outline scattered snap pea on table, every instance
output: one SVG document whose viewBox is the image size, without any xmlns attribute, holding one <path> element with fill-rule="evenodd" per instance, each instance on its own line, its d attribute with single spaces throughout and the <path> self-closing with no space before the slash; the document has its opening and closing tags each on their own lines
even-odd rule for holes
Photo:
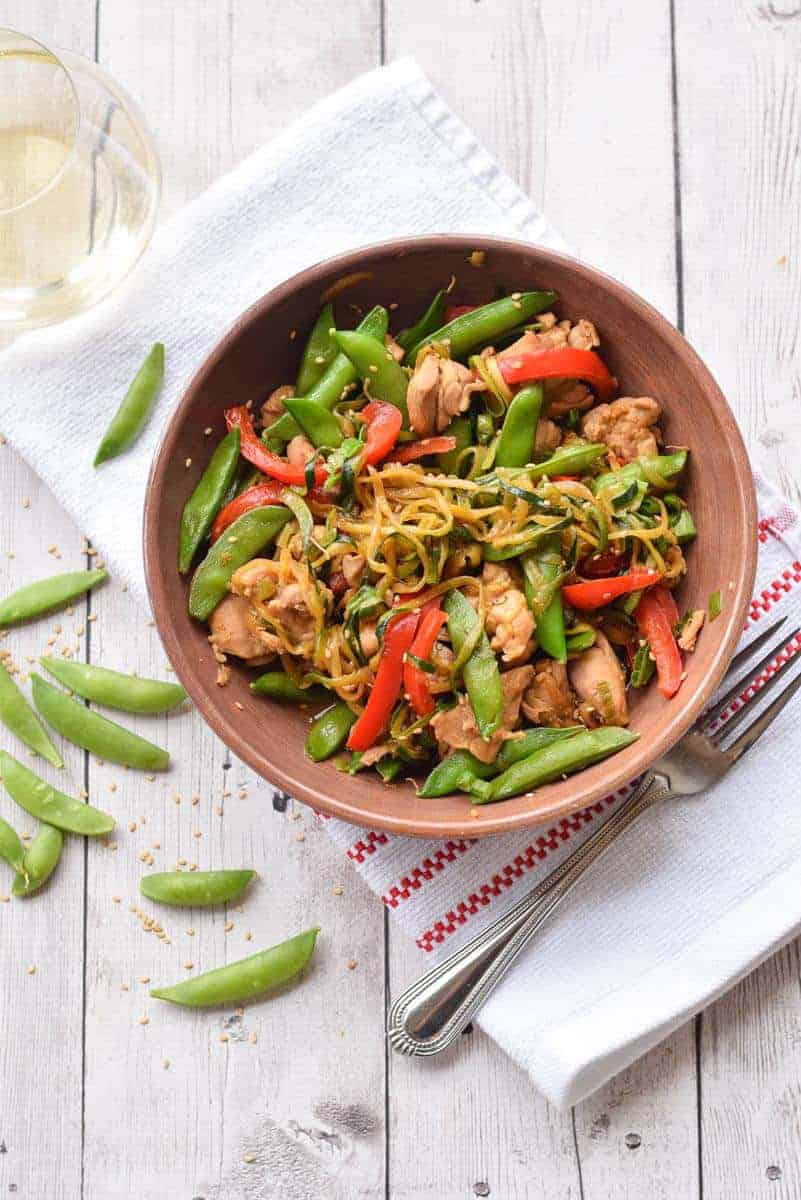
<svg viewBox="0 0 801 1200">
<path fill-rule="evenodd" d="M 32 695 L 37 709 L 50 726 L 74 744 L 103 759 L 131 767 L 152 771 L 166 770 L 169 764 L 168 752 L 81 704 L 34 672 L 31 676 Z"/>
<path fill-rule="evenodd" d="M 41 824 L 24 855 L 21 872 L 15 878 L 12 889 L 15 896 L 20 897 L 28 896 L 39 890 L 47 881 L 54 871 L 60 859 L 63 847 L 63 835 L 60 829 L 46 824 Z"/>
<path fill-rule="evenodd" d="M 126 712 L 141 714 L 158 714 L 174 708 L 186 699 L 186 692 L 180 685 L 170 682 L 153 680 L 121 673 L 105 668 L 76 661 L 43 656 L 39 661 L 42 666 L 69 690 L 91 701 Z"/>
<path fill-rule="evenodd" d="M 0 751 L 0 777 L 13 800 L 24 810 L 41 821 L 64 831 L 83 836 L 101 836 L 111 832 L 115 825 L 114 818 L 84 802 L 72 798 L 54 788 L 25 767 L 5 751 Z"/>
<path fill-rule="evenodd" d="M 164 375 L 164 347 L 162 343 L 155 343 L 139 369 L 102 439 L 94 460 L 95 468 L 127 450 L 137 439 L 145 426 L 155 400 L 161 388 Z"/>
<path fill-rule="evenodd" d="M 210 906 L 234 901 L 240 897 L 256 873 L 249 869 L 234 870 L 198 871 L 189 873 L 181 871 L 158 873 L 144 876 L 139 883 L 142 896 L 164 904 L 183 907 Z"/>
<path fill-rule="evenodd" d="M 107 579 L 107 571 L 100 569 L 69 572 L 36 581 L 17 590 L 0 602 L 0 627 L 10 626 L 38 616 L 68 604 Z"/>
<path fill-rule="evenodd" d="M 150 996 L 178 1005 L 194 1008 L 241 1003 L 273 990 L 291 981 L 301 973 L 311 958 L 320 928 L 315 927 L 275 946 L 238 961 L 181 982 L 171 987 L 151 989 Z"/>
<path fill-rule="evenodd" d="M 16 831 L 4 819 L 0 818 L 0 857 L 18 874 L 23 873 L 24 857 L 24 847 Z"/>
<path fill-rule="evenodd" d="M 4 665 L 0 662 L 0 719 L 26 746 L 58 768 L 63 767 L 63 762 L 42 725 L 9 674 Z"/>
</svg>

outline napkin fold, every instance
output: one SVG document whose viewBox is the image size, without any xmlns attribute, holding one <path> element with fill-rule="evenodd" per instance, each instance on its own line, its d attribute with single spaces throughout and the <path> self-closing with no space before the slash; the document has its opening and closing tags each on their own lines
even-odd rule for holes
<svg viewBox="0 0 801 1200">
<path fill-rule="evenodd" d="M 437 232 L 503 234 L 565 250 L 564 241 L 438 96 L 411 58 L 361 77 L 317 106 L 160 228 L 139 267 L 125 285 L 96 309 L 60 326 L 26 334 L 0 357 L 0 426 L 103 554 L 113 571 L 144 599 L 140 518 L 149 466 L 166 421 L 192 374 L 239 313 L 275 284 L 321 258 L 386 237 Z M 795 711 L 786 713 L 761 743 L 758 756 L 707 797 L 669 803 L 649 813 L 580 885 L 484 1008 L 479 1021 L 555 1103 L 568 1104 L 589 1093 L 741 976 L 797 930 L 801 917 L 796 865 L 801 855 L 801 812 L 793 753 Z M 620 800 L 612 797 L 591 809 L 539 830 L 481 841 L 420 842 L 326 821 L 327 830 L 419 945 L 421 970 L 471 936 L 553 866 Z M 747 632 L 773 611 L 801 612 L 799 517 L 761 481 L 759 588 Z M 95 472 L 91 463 L 99 438 L 151 343 L 167 344 L 166 381 L 153 417 L 134 449 Z"/>
</svg>

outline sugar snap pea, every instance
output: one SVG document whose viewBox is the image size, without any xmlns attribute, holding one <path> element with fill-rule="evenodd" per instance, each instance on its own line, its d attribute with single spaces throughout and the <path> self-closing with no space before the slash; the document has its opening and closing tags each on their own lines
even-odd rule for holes
<svg viewBox="0 0 801 1200">
<path fill-rule="evenodd" d="M 288 983 L 302 972 L 313 954 L 319 927 L 315 927 L 277 945 L 249 957 L 181 982 L 171 987 L 151 989 L 150 997 L 193 1008 L 241 1003 Z"/>
<path fill-rule="evenodd" d="M 340 446 L 343 440 L 342 430 L 334 414 L 310 397 L 298 396 L 284 398 L 285 409 L 294 419 L 315 447 L 327 447 L 336 448 Z"/>
<path fill-rule="evenodd" d="M 0 857 L 19 874 L 23 874 L 24 854 L 24 847 L 19 837 L 13 827 L 0 817 Z"/>
<path fill-rule="evenodd" d="M 338 348 L 334 340 L 335 324 L 332 304 L 328 303 L 322 309 L 312 329 L 304 350 L 296 381 L 295 392 L 297 396 L 303 396 L 317 384 L 338 353 Z"/>
<path fill-rule="evenodd" d="M 349 331 L 336 334 L 337 344 L 351 361 L 373 399 L 381 400 L 398 408 L 404 416 L 404 422 L 408 425 L 407 395 L 409 376 L 386 347 L 378 344 L 376 340 L 368 334 L 355 331 Z"/>
<path fill-rule="evenodd" d="M 447 427 L 447 434 L 455 439 L 456 444 L 454 449 L 438 456 L 439 465 L 442 472 L 449 475 L 455 474 L 459 468 L 461 455 L 464 450 L 473 443 L 473 424 L 470 416 L 456 416 Z"/>
<path fill-rule="evenodd" d="M 140 887 L 142 895 L 154 901 L 173 906 L 191 907 L 208 906 L 235 901 L 241 894 L 255 875 L 255 871 L 245 869 L 189 872 L 180 871 L 149 874 L 141 878 Z"/>
<path fill-rule="evenodd" d="M 183 574 L 187 573 L 200 546 L 206 537 L 238 470 L 241 430 L 234 426 L 218 444 L 197 485 L 183 508 L 179 539 L 179 571 Z"/>
<path fill-rule="evenodd" d="M 537 751 L 509 767 L 491 781 L 476 780 L 471 786 L 474 805 L 505 799 L 529 791 L 598 762 L 626 747 L 637 740 L 638 735 L 622 728 L 610 726 L 591 730 L 584 730 L 564 740 L 558 741 Z"/>
<path fill-rule="evenodd" d="M 535 550 L 523 557 L 524 584 L 526 600 L 534 616 L 538 642 L 541 649 L 559 662 L 565 662 L 567 655 L 564 622 L 564 612 L 559 581 L 563 571 L 560 537 L 556 534 L 545 538 Z"/>
<path fill-rule="evenodd" d="M 421 341 L 429 334 L 441 327 L 446 308 L 446 293 L 441 290 L 436 293 L 428 307 L 416 324 L 399 332 L 395 337 L 395 341 L 403 350 L 407 351 Z"/>
<path fill-rule="evenodd" d="M 107 578 L 105 569 L 69 572 L 36 581 L 17 590 L 0 602 L 0 628 L 15 624 L 68 604 Z"/>
<path fill-rule="evenodd" d="M 570 737 L 582 731 L 584 727 L 580 725 L 564 727 L 535 727 L 524 730 L 521 737 L 504 741 L 495 762 L 496 774 L 500 773 L 515 763 L 546 747 Z"/>
<path fill-rule="evenodd" d="M 497 660 L 491 648 L 485 631 L 481 630 L 473 650 L 463 667 L 462 674 L 467 692 L 480 734 L 488 740 L 500 726 L 503 714 L 503 692 Z M 469 601 L 458 591 L 452 591 L 447 596 L 443 605 L 448 619 L 448 629 L 454 651 L 457 657 L 468 637 L 474 636 L 479 617 Z"/>
<path fill-rule="evenodd" d="M 12 887 L 13 894 L 17 897 L 29 896 L 40 889 L 53 873 L 61 857 L 64 839 L 61 830 L 46 824 L 41 824 L 24 855 L 22 871 L 17 875 Z"/>
<path fill-rule="evenodd" d="M 323 701 L 331 695 L 324 687 L 301 688 L 286 672 L 279 670 L 272 670 L 264 673 L 250 684 L 250 691 L 279 701 L 310 704 Z"/>
<path fill-rule="evenodd" d="M 76 661 L 44 656 L 39 661 L 44 668 L 68 689 L 89 700 L 111 708 L 133 713 L 150 714 L 162 713 L 176 706 L 186 699 L 186 692 L 180 685 L 170 682 L 147 679 Z"/>
<path fill-rule="evenodd" d="M 342 397 L 343 392 L 357 381 L 357 371 L 346 354 L 339 352 L 323 376 L 307 394 L 307 398 L 319 404 L 328 410 L 332 410 Z M 388 312 L 383 306 L 374 306 L 357 327 L 357 331 L 371 336 L 382 344 L 388 327 Z M 301 431 L 291 414 L 285 413 L 266 430 L 266 435 L 269 439 L 286 442 Z"/>
<path fill-rule="evenodd" d="M 150 771 L 167 769 L 170 755 L 166 751 L 86 707 L 49 683 L 35 672 L 31 677 L 33 699 L 37 709 L 50 726 L 70 741 L 103 759 L 132 767 Z"/>
<path fill-rule="evenodd" d="M 322 761 L 330 757 L 343 747 L 352 726 L 356 720 L 356 716 L 345 702 L 340 701 L 317 716 L 311 724 L 305 745 L 306 753 L 316 762 Z"/>
<path fill-rule="evenodd" d="M 551 291 L 533 291 L 502 298 L 456 317 L 449 323 L 429 333 L 408 349 L 407 360 L 413 366 L 420 349 L 433 342 L 446 342 L 449 346 L 451 358 L 461 359 L 474 350 L 493 342 L 504 333 L 550 307 L 556 300 L 556 293 Z"/>
<path fill-rule="evenodd" d="M 139 369 L 115 415 L 109 425 L 102 439 L 94 460 L 95 467 L 125 451 L 139 436 L 149 416 L 156 397 L 162 385 L 164 373 L 164 344 L 155 343 Z"/>
<path fill-rule="evenodd" d="M 112 832 L 115 822 L 111 816 L 81 801 L 72 798 L 54 788 L 25 767 L 5 751 L 0 753 L 0 777 L 13 800 L 24 810 L 41 821 L 64 831 L 83 836 L 99 836 Z"/>
<path fill-rule="evenodd" d="M 238 568 L 253 558 L 272 541 L 290 518 L 291 512 L 285 507 L 272 505 L 246 512 L 230 525 L 209 550 L 206 557 L 197 568 L 190 587 L 189 612 L 192 617 L 205 622 L 226 594 L 231 577 Z"/>
<path fill-rule="evenodd" d="M 0 719 L 24 744 L 58 768 L 63 767 L 63 762 L 42 725 L 2 663 L 0 663 Z"/>
<path fill-rule="evenodd" d="M 467 792 L 475 779 L 489 779 L 496 773 L 495 765 L 482 762 L 465 749 L 457 749 L 434 767 L 417 793 L 418 797 L 429 798 L 444 796 L 458 791 Z"/>
<path fill-rule="evenodd" d="M 520 389 L 513 398 L 506 412 L 496 452 L 495 465 L 501 467 L 522 467 L 532 461 L 536 436 L 536 431 L 543 403 L 543 389 L 541 384 L 533 384 Z"/>
<path fill-rule="evenodd" d="M 601 443 L 577 443 L 557 449 L 547 460 L 529 467 L 527 472 L 532 479 L 560 474 L 580 474 L 593 465 L 599 458 L 607 453 L 607 447 Z"/>
<path fill-rule="evenodd" d="M 679 450 L 667 455 L 653 455 L 645 456 L 625 465 L 617 471 L 611 471 L 597 477 L 593 484 L 593 491 L 597 494 L 606 487 L 617 484 L 625 486 L 634 481 L 644 481 L 658 490 L 664 490 L 674 485 L 676 478 L 685 467 L 688 455 L 687 450 Z"/>
</svg>

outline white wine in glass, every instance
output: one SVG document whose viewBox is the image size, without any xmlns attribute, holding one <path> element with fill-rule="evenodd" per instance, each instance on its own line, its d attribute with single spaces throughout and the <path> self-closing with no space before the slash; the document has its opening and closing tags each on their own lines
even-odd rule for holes
<svg viewBox="0 0 801 1200">
<path fill-rule="evenodd" d="M 0 331 L 12 332 L 65 319 L 99 301 L 127 275 L 147 245 L 155 223 L 160 189 L 159 164 L 151 136 L 135 102 L 93 62 L 69 52 L 54 53 L 22 34 L 0 29 Z"/>
</svg>

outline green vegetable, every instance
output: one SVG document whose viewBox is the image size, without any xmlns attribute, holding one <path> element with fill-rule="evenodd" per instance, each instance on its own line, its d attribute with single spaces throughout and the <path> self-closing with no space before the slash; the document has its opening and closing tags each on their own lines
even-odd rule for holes
<svg viewBox="0 0 801 1200">
<path fill-rule="evenodd" d="M 404 765 L 401 759 L 393 757 L 388 757 L 379 760 L 375 765 L 376 770 L 385 783 L 390 783 L 397 779 L 402 772 Z"/>
<path fill-rule="evenodd" d="M 50 726 L 70 741 L 102 759 L 149 771 L 164 770 L 170 764 L 167 751 L 153 744 L 86 707 L 49 683 L 35 672 L 31 677 L 33 699 L 37 709 Z"/>
<path fill-rule="evenodd" d="M 0 663 L 0 719 L 24 744 L 58 768 L 63 767 L 63 762 L 42 725 L 2 663 Z"/>
<path fill-rule="evenodd" d="M 280 670 L 272 670 L 264 673 L 250 684 L 250 690 L 256 694 L 263 695 L 275 700 L 295 703 L 310 704 L 320 702 L 328 698 L 330 694 L 325 688 L 319 687 L 301 688 L 288 674 Z"/>
<path fill-rule="evenodd" d="M 489 445 L 495 434 L 495 424 L 492 415 L 487 412 L 479 412 L 475 420 L 476 432 L 476 439 L 480 445 L 484 446 Z"/>
<path fill-rule="evenodd" d="M 39 659 L 41 665 L 63 685 L 70 690 L 85 698 L 108 707 L 132 713 L 153 714 L 164 712 L 175 707 L 186 699 L 186 691 L 178 684 L 147 679 L 72 660 L 44 656 Z"/>
<path fill-rule="evenodd" d="M 567 739 L 582 731 L 584 726 L 579 725 L 564 727 L 536 727 L 526 729 L 519 738 L 514 738 L 503 742 L 495 763 L 495 774 L 502 772 L 512 765 L 529 757 L 534 753 L 557 742 Z"/>
<path fill-rule="evenodd" d="M 503 714 L 503 692 L 498 664 L 490 645 L 485 631 L 481 629 L 474 648 L 462 669 L 463 679 L 480 734 L 486 741 L 500 728 Z M 447 595 L 443 606 L 448 618 L 448 629 L 452 645 L 457 658 L 467 639 L 475 636 L 479 618 L 469 601 L 458 591 L 454 590 Z"/>
<path fill-rule="evenodd" d="M 306 397 L 328 410 L 332 410 L 342 398 L 344 392 L 358 380 L 357 372 L 350 360 L 344 353 L 338 353 L 320 380 L 311 388 Z M 383 348 L 383 340 L 388 327 L 388 312 L 383 306 L 375 306 L 365 317 L 357 327 L 358 332 L 368 334 L 379 342 Z M 287 442 L 301 430 L 290 413 L 285 413 L 264 432 L 267 439 L 281 443 Z"/>
<path fill-rule="evenodd" d="M 292 515 L 287 507 L 270 505 L 244 513 L 232 523 L 210 548 L 206 557 L 198 567 L 191 584 L 189 599 L 189 614 L 198 620 L 206 621 L 226 594 L 231 577 L 238 568 L 253 558 L 272 542 Z"/>
<path fill-rule="evenodd" d="M 527 792 L 600 761 L 633 743 L 639 735 L 618 727 L 608 726 L 593 730 L 583 730 L 568 738 L 545 747 L 509 767 L 490 782 L 477 781 L 471 786 L 474 796 L 473 803 L 486 803 L 504 799 Z"/>
<path fill-rule="evenodd" d="M 0 628 L 15 624 L 68 604 L 107 578 L 106 570 L 86 570 L 61 574 L 34 582 L 15 591 L 0 603 Z"/>
<path fill-rule="evenodd" d="M 501 546 L 495 546 L 491 544 L 484 544 L 483 549 L 484 561 L 495 562 L 503 561 L 529 553 L 533 549 L 538 548 L 553 535 L 559 531 L 570 526 L 571 522 L 570 517 L 563 520 L 556 521 L 547 526 L 541 525 L 534 525 L 530 526 L 525 540 Z"/>
<path fill-rule="evenodd" d="M 414 365 L 418 354 L 423 347 L 433 342 L 447 344 L 452 359 L 462 359 L 471 352 L 497 340 L 504 333 L 550 307 L 556 300 L 556 293 L 542 291 L 519 294 L 517 299 L 505 297 L 461 315 L 445 325 L 427 334 L 410 347 L 407 354 L 407 361 Z"/>
<path fill-rule="evenodd" d="M 318 762 L 330 757 L 342 748 L 357 717 L 345 702 L 340 701 L 321 713 L 311 724 L 305 746 L 306 752 L 313 761 Z"/>
<path fill-rule="evenodd" d="M 416 794 L 423 798 L 434 798 L 457 792 L 468 792 L 474 779 L 487 779 L 497 772 L 495 765 L 482 762 L 465 749 L 457 749 L 437 764 L 430 773 Z"/>
<path fill-rule="evenodd" d="M 394 340 L 403 350 L 408 352 L 409 348 L 417 344 L 441 326 L 446 308 L 446 295 L 444 291 L 439 290 L 422 316 L 414 326 L 403 330 L 396 335 Z"/>
<path fill-rule="evenodd" d="M 295 390 L 296 396 L 305 396 L 320 380 L 336 357 L 338 351 L 333 335 L 336 331 L 332 304 L 328 303 L 322 309 L 312 329 L 304 350 L 296 381 Z"/>
<path fill-rule="evenodd" d="M 339 423 L 334 415 L 311 397 L 285 397 L 284 406 L 310 440 L 315 447 L 338 448 L 343 440 L 343 436 Z"/>
<path fill-rule="evenodd" d="M 242 960 L 183 981 L 171 987 L 151 989 L 151 997 L 191 1008 L 239 1004 L 285 984 L 300 974 L 312 956 L 319 928 L 315 927 L 299 935 Z"/>
<path fill-rule="evenodd" d="M 114 829 L 115 823 L 112 817 L 88 804 L 70 797 L 54 788 L 25 767 L 6 752 L 0 752 L 0 774 L 7 791 L 19 806 L 40 821 L 64 831 L 83 836 L 98 836 L 107 834 Z"/>
<path fill-rule="evenodd" d="M 455 438 L 456 444 L 454 449 L 438 456 L 439 469 L 447 475 L 453 475 L 458 471 L 460 454 L 473 443 L 473 430 L 472 421 L 469 416 L 464 415 L 455 417 L 447 428 L 447 434 Z"/>
<path fill-rule="evenodd" d="M 720 590 L 717 590 L 709 596 L 708 606 L 709 620 L 713 621 L 721 614 L 723 607 L 722 595 Z"/>
<path fill-rule="evenodd" d="M 393 405 L 403 413 L 404 424 L 408 425 L 408 412 L 406 398 L 409 380 L 408 374 L 395 359 L 388 349 L 368 334 L 356 331 L 337 333 L 336 340 L 342 352 L 347 355 L 362 380 L 370 397 Z"/>
<path fill-rule="evenodd" d="M 127 450 L 140 435 L 149 416 L 156 397 L 161 388 L 164 374 L 164 347 L 162 343 L 155 343 L 133 380 L 121 404 L 103 436 L 94 460 L 95 467 Z"/>
<path fill-rule="evenodd" d="M 532 479 L 562 474 L 569 475 L 581 474 L 587 470 L 601 457 L 607 453 L 607 447 L 601 443 L 576 443 L 558 449 L 547 459 L 528 468 L 527 473 Z"/>
<path fill-rule="evenodd" d="M 533 457 L 537 426 L 540 416 L 543 400 L 543 389 L 541 384 L 533 384 L 521 388 L 514 397 L 507 410 L 496 453 L 496 467 L 522 467 L 531 462 Z"/>
<path fill-rule="evenodd" d="M 586 629 L 566 635 L 566 650 L 569 655 L 574 655 L 582 652 L 590 648 L 595 644 L 596 638 L 596 632 L 592 629 Z"/>
<path fill-rule="evenodd" d="M 20 839 L 16 832 L 4 819 L 0 818 L 0 857 L 19 874 L 23 874 L 24 854 L 24 848 Z"/>
<path fill-rule="evenodd" d="M 668 455 L 660 455 L 644 456 L 616 471 L 611 471 L 596 478 L 592 486 L 596 494 L 606 487 L 616 485 L 627 486 L 633 481 L 643 481 L 658 489 L 663 490 L 674 485 L 676 478 L 685 467 L 687 459 L 687 450 L 680 450 Z"/>
<path fill-rule="evenodd" d="M 557 534 L 543 539 L 537 550 L 523 557 L 524 587 L 527 602 L 534 616 L 538 643 L 541 649 L 557 661 L 565 662 L 567 655 L 564 624 L 564 617 L 560 585 L 563 574 L 561 551 L 561 540 Z"/>
<path fill-rule="evenodd" d="M 238 468 L 241 432 L 239 428 L 232 428 L 218 444 L 197 485 L 183 508 L 179 540 L 179 571 L 183 574 L 189 571 L 196 553 L 208 534 L 215 518 L 234 480 Z"/>
<path fill-rule="evenodd" d="M 59 829 L 43 823 L 38 829 L 24 856 L 22 870 L 14 881 L 12 890 L 14 895 L 18 897 L 28 896 L 39 890 L 50 877 L 58 864 L 63 849 L 63 834 Z"/>
<path fill-rule="evenodd" d="M 635 655 L 630 674 L 629 682 L 632 687 L 639 688 L 644 686 L 649 682 L 655 671 L 655 661 L 651 653 L 650 646 L 646 640 L 639 645 Z"/>
<path fill-rule="evenodd" d="M 151 900 L 172 906 L 193 907 L 207 906 L 232 902 L 238 899 L 255 875 L 255 871 L 247 869 L 187 872 L 182 871 L 158 873 L 144 876 L 140 883 L 141 894 Z"/>
<path fill-rule="evenodd" d="M 675 521 L 671 523 L 671 527 L 679 545 L 684 545 L 696 538 L 697 532 L 695 524 L 691 514 L 688 509 L 683 508 Z"/>
</svg>

